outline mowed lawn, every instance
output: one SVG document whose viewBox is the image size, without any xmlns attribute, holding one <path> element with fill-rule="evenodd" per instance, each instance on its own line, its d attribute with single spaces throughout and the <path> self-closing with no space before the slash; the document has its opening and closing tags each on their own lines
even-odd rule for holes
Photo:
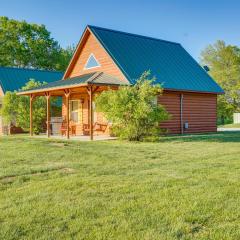
<svg viewBox="0 0 240 240">
<path fill-rule="evenodd" d="M 99 142 L 72 142 L 32 138 L 25 136 L 0 137 L 0 239 L 125 239 L 234 239 L 240 239 L 240 133 L 231 132 L 208 135 L 173 137 L 165 137 L 158 143 L 133 143 L 117 141 Z"/>
</svg>

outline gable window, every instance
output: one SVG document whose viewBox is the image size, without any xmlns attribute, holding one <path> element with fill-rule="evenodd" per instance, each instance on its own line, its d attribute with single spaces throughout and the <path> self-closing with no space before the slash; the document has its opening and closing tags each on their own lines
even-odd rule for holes
<svg viewBox="0 0 240 240">
<path fill-rule="evenodd" d="M 70 120 L 75 123 L 79 123 L 80 121 L 81 113 L 80 109 L 81 111 L 80 107 L 81 108 L 80 100 L 70 100 Z"/>
<path fill-rule="evenodd" d="M 100 65 L 96 58 L 95 58 L 94 54 L 90 54 L 90 55 L 84 67 L 84 69 L 89 69 L 97 67 L 100 67 Z"/>
</svg>

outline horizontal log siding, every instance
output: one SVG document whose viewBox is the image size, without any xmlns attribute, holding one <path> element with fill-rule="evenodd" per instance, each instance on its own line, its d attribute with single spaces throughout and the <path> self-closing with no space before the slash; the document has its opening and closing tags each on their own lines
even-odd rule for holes
<svg viewBox="0 0 240 240">
<path fill-rule="evenodd" d="M 184 130 L 185 133 L 189 133 L 210 132 L 216 132 L 217 130 L 217 124 L 216 126 L 217 118 L 217 95 L 213 94 L 199 94 L 187 93 L 189 94 L 184 94 L 183 105 L 183 122 L 188 122 L 189 126 L 189 128 Z"/>
<path fill-rule="evenodd" d="M 99 71 L 101 71 L 111 75 L 115 76 L 124 81 L 126 81 L 124 76 L 123 74 L 116 65 L 105 50 L 100 44 L 97 40 L 93 34 L 89 33 L 78 56 L 76 56 L 75 64 L 74 65 L 70 73 L 69 72 L 69 77 L 73 77 L 88 73 Z M 96 59 L 97 59 L 101 66 L 96 68 L 88 69 L 89 70 L 84 69 L 86 63 L 91 53 L 93 53 Z"/>
<path fill-rule="evenodd" d="M 159 96 L 158 99 L 158 103 L 163 105 L 167 111 L 170 115 L 170 120 L 163 122 L 160 125 L 161 128 L 166 129 L 167 129 L 169 133 L 174 133 L 172 134 L 180 133 L 180 126 L 181 128 L 180 121 L 180 94 L 176 93 L 166 92 L 162 94 L 164 95 Z"/>
<path fill-rule="evenodd" d="M 184 129 L 184 133 L 194 133 L 209 132 L 213 132 L 217 131 L 216 120 L 217 122 L 217 95 L 213 94 L 189 93 L 183 93 L 183 124 L 188 121 L 189 129 Z M 171 115 L 171 119 L 162 123 L 161 122 L 161 127 L 168 130 L 169 133 L 181 133 L 181 128 L 180 105 L 180 99 L 181 93 L 177 92 L 169 92 L 167 91 L 163 93 L 163 95 L 158 97 L 158 102 L 163 105 L 170 114 Z"/>
</svg>

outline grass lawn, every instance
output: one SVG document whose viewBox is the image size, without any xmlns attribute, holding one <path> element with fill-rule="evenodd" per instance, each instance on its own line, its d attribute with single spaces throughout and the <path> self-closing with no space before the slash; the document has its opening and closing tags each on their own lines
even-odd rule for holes
<svg viewBox="0 0 240 240">
<path fill-rule="evenodd" d="M 217 127 L 224 128 L 240 128 L 240 124 L 239 123 L 237 124 L 230 124 L 220 125 Z"/>
<path fill-rule="evenodd" d="M 22 136 L 0 137 L 0 239 L 95 239 L 197 239 L 240 239 L 240 133 L 229 132 L 209 135 L 174 137 L 166 137 L 159 143 L 132 143 L 116 141 L 100 142 L 68 142 L 53 140 L 30 138 Z"/>
</svg>

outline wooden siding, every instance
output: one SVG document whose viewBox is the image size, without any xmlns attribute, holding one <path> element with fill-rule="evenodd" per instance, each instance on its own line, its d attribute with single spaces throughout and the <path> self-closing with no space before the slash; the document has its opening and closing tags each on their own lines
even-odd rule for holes
<svg viewBox="0 0 240 240">
<path fill-rule="evenodd" d="M 158 99 L 158 103 L 163 105 L 169 114 L 171 119 L 162 123 L 161 123 L 160 127 L 164 129 L 167 129 L 169 133 L 180 133 L 180 127 L 181 129 L 180 120 L 180 93 L 176 93 L 166 92 L 162 94 L 164 95 L 159 96 Z"/>
<path fill-rule="evenodd" d="M 187 122 L 189 126 L 189 129 L 184 129 L 184 133 L 194 133 L 209 132 L 213 132 L 217 131 L 217 124 L 216 126 L 217 118 L 217 95 L 213 94 L 189 93 L 183 93 L 183 116 L 182 114 L 183 121 L 183 125 Z M 158 102 L 163 105 L 166 109 L 171 115 L 171 119 L 162 123 L 160 127 L 167 129 L 169 133 L 181 133 L 181 123 L 180 106 L 180 102 L 181 92 L 169 92 L 167 91 L 163 93 L 163 95 L 158 97 Z"/>
<path fill-rule="evenodd" d="M 93 34 L 89 32 L 86 32 L 84 37 L 82 41 L 83 41 L 82 46 L 80 45 L 79 47 L 78 54 L 76 53 L 72 61 L 69 66 L 67 76 L 66 74 L 65 78 L 69 77 L 73 77 L 88 73 L 99 71 L 115 76 L 122 80 L 126 82 L 126 78 L 105 50 L 101 45 Z M 91 53 L 93 53 L 98 62 L 99 62 L 101 66 L 89 69 L 84 69 L 86 63 Z"/>
<path fill-rule="evenodd" d="M 217 95 L 213 94 L 201 94 L 187 93 L 189 94 L 184 94 L 183 101 L 183 123 L 188 122 L 189 126 L 190 127 L 183 132 L 187 133 L 210 132 L 214 132 L 217 131 Z"/>
<path fill-rule="evenodd" d="M 184 133 L 216 132 L 217 128 L 216 124 L 217 118 L 216 105 L 217 107 L 217 95 L 213 94 L 187 93 L 165 91 L 162 95 L 158 97 L 158 103 L 163 105 L 169 113 L 171 115 L 171 119 L 160 124 L 161 127 L 168 130 L 168 133 L 173 134 L 181 134 L 181 123 L 180 106 L 180 102 L 181 94 L 183 94 L 183 125 L 187 122 L 189 126 L 189 129 L 184 129 Z M 84 99 L 82 114 L 83 123 L 88 125 L 88 102 L 89 98 L 87 93 L 76 94 L 77 93 L 73 95 L 72 94 L 71 99 Z M 107 122 L 102 113 L 96 112 L 94 114 L 94 122 L 106 124 Z M 83 134 L 83 125 L 81 121 L 77 126 L 77 135 Z M 66 110 L 65 101 L 63 98 L 63 105 L 62 112 L 63 116 L 66 116 Z M 109 135 L 109 129 L 108 129 L 103 133 L 100 134 Z"/>
</svg>

